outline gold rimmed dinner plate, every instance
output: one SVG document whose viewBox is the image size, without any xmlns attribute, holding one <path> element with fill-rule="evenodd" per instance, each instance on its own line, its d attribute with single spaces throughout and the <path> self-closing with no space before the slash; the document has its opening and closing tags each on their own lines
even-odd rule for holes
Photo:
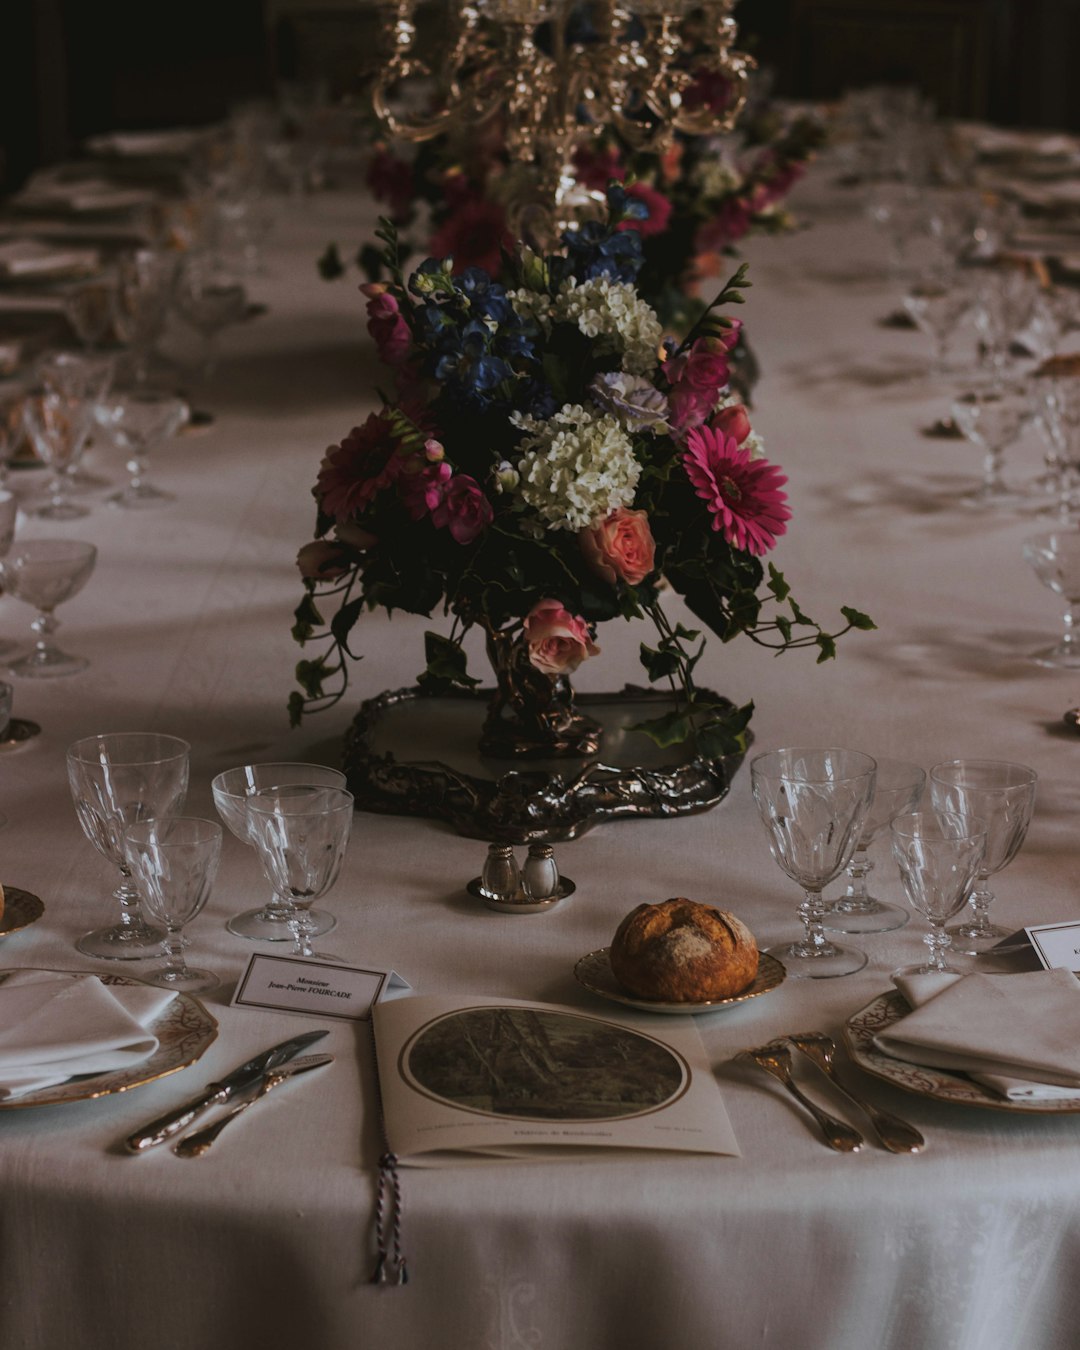
<svg viewBox="0 0 1080 1350">
<path fill-rule="evenodd" d="M 3 913 L 0 917 L 0 937 L 19 931 L 38 920 L 44 912 L 43 902 L 35 895 L 19 888 L 4 885 L 4 906 Z"/>
<path fill-rule="evenodd" d="M 758 971 L 753 981 L 739 993 L 724 998 L 692 1003 L 682 1002 L 676 1003 L 642 999 L 628 993 L 616 980 L 610 965 L 610 947 L 603 947 L 582 957 L 574 967 L 574 976 L 583 987 L 600 997 L 640 1010 L 667 1015 L 688 1015 L 713 1012 L 739 1004 L 777 988 L 786 979 L 786 970 L 779 960 L 765 953 L 760 954 Z"/>
<path fill-rule="evenodd" d="M 0 1110 L 64 1104 L 121 1093 L 176 1072 L 197 1061 L 217 1037 L 218 1027 L 216 1020 L 195 997 L 179 992 L 174 999 L 147 1028 L 158 1040 L 158 1049 L 147 1059 L 133 1067 L 74 1078 L 47 1088 L 27 1092 L 8 1100 L 0 1100 Z M 93 973 L 106 985 L 138 986 L 142 982 L 122 975 L 66 971 L 52 973 L 70 975 L 74 978 Z"/>
<path fill-rule="evenodd" d="M 894 1024 L 912 1010 L 899 991 L 893 990 L 880 995 L 849 1019 L 843 1033 L 848 1052 L 853 1062 L 868 1073 L 912 1093 L 948 1103 L 1021 1113 L 1067 1114 L 1080 1112 L 1080 1097 L 1022 1101 L 1006 1099 L 959 1073 L 910 1063 L 889 1056 L 874 1045 L 873 1038 Z"/>
</svg>

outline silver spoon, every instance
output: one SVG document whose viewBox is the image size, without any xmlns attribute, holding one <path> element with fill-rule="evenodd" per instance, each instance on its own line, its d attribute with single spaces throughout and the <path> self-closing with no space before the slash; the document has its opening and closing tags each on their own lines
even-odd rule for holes
<svg viewBox="0 0 1080 1350">
<path fill-rule="evenodd" d="M 803 1094 L 791 1078 L 791 1052 L 786 1044 L 774 1043 L 769 1045 L 740 1052 L 735 1058 L 753 1062 L 777 1079 L 800 1104 L 811 1113 L 821 1129 L 826 1142 L 831 1148 L 841 1152 L 854 1152 L 861 1148 L 864 1142 L 863 1136 L 850 1125 L 828 1114 Z"/>
</svg>

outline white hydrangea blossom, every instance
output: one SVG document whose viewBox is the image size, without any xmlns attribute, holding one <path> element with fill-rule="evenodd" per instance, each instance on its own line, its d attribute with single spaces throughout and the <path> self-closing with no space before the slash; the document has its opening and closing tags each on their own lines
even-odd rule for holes
<svg viewBox="0 0 1080 1350">
<path fill-rule="evenodd" d="M 608 414 L 598 415 L 579 405 L 566 405 L 545 422 L 523 414 L 511 419 L 530 434 L 522 441 L 517 496 L 537 513 L 548 529 L 579 530 L 632 503 L 642 468 L 634 456 L 632 442 L 615 417 Z"/>
<path fill-rule="evenodd" d="M 721 153 L 714 157 L 703 157 L 696 168 L 697 184 L 703 197 L 709 199 L 723 197 L 742 187 L 743 176 L 735 165 Z"/>
<path fill-rule="evenodd" d="M 620 353 L 622 368 L 633 375 L 649 375 L 655 370 L 658 359 L 657 352 L 663 333 L 659 319 L 650 306 L 641 299 L 633 285 L 600 277 L 578 284 L 571 277 L 561 285 L 553 310 L 555 320 L 573 321 L 584 335 L 598 340 L 599 349 Z"/>
<path fill-rule="evenodd" d="M 523 318 L 532 318 L 539 324 L 545 333 L 550 333 L 552 320 L 550 296 L 545 292 L 538 292 L 525 288 L 507 289 L 506 295 L 516 313 Z"/>
</svg>

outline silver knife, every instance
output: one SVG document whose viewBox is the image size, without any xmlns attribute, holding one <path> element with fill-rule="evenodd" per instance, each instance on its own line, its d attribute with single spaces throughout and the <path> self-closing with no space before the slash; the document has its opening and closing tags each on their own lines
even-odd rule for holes
<svg viewBox="0 0 1080 1350">
<path fill-rule="evenodd" d="M 214 1105 L 223 1103 L 253 1086 L 269 1071 L 290 1060 L 303 1049 L 328 1034 L 328 1030 L 322 1029 L 294 1037 L 260 1053 L 221 1079 L 211 1083 L 199 1095 L 134 1132 L 125 1141 L 126 1149 L 136 1154 L 165 1141 L 188 1126 L 195 1118 Z"/>
<path fill-rule="evenodd" d="M 256 1090 L 243 1096 L 219 1119 L 184 1137 L 173 1146 L 173 1150 L 180 1158 L 194 1158 L 204 1154 L 228 1124 L 252 1105 L 261 1100 L 277 1087 L 311 1070 L 333 1063 L 333 1056 L 325 1053 L 297 1059 L 281 1067 L 267 1071 L 263 1076 Z"/>
</svg>

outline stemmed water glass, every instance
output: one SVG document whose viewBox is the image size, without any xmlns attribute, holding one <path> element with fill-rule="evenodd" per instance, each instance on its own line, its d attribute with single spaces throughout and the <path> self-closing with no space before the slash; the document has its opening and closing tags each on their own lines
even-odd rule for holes
<svg viewBox="0 0 1080 1350">
<path fill-rule="evenodd" d="M 200 913 L 210 894 L 220 858 L 222 829 L 218 823 L 196 818 L 175 817 L 170 819 L 142 821 L 128 827 L 123 836 L 124 855 L 138 889 L 145 913 L 162 924 L 167 932 L 161 948 L 165 963 L 140 976 L 145 982 L 180 991 L 199 991 L 217 986 L 219 978 L 208 970 L 189 968 L 184 957 L 183 927 Z"/>
<path fill-rule="evenodd" d="M 949 341 L 970 307 L 971 297 L 965 286 L 953 275 L 938 274 L 925 277 L 914 284 L 904 298 L 904 309 L 931 342 L 930 376 L 939 378 L 945 373 Z"/>
<path fill-rule="evenodd" d="M 265 874 L 282 903 L 292 905 L 289 923 L 294 939 L 293 956 L 335 958 L 312 950 L 309 913 L 312 903 L 327 893 L 338 879 L 350 833 L 354 806 L 353 795 L 339 787 L 324 788 L 296 785 L 278 787 L 249 796 L 246 803 L 251 837 Z"/>
<path fill-rule="evenodd" d="M 833 748 L 821 749 L 786 748 L 756 757 L 751 766 L 752 790 L 768 837 L 770 850 L 783 871 L 805 891 L 798 913 L 806 930 L 802 940 L 768 949 L 785 964 L 793 976 L 824 978 L 846 975 L 861 969 L 868 959 L 862 951 L 834 943 L 823 933 L 824 904 L 821 891 L 844 870 L 856 849 L 873 796 L 876 761 L 861 752 Z"/>
<path fill-rule="evenodd" d="M 983 822 L 977 818 L 946 812 L 916 812 L 897 815 L 890 824 L 893 854 L 897 862 L 905 892 L 911 905 L 928 920 L 929 928 L 923 939 L 930 949 L 925 965 L 905 967 L 895 974 L 957 973 L 945 960 L 945 952 L 951 945 L 951 935 L 945 928 L 946 921 L 962 909 L 968 898 L 983 860 L 987 837 Z"/>
<path fill-rule="evenodd" d="M 1008 930 L 990 922 L 988 914 L 994 895 L 988 884 L 989 879 L 1012 861 L 1025 839 L 1034 807 L 1037 773 L 1026 766 L 1002 761 L 974 759 L 960 759 L 935 765 L 930 772 L 931 801 L 936 811 L 974 817 L 982 821 L 986 832 L 985 852 L 969 902 L 973 912 L 971 918 L 949 931 L 958 939 L 957 950 L 978 955 L 1008 934 Z"/>
<path fill-rule="evenodd" d="M 279 787 L 345 787 L 347 777 L 339 770 L 316 764 L 284 762 L 246 765 L 230 769 L 218 774 L 212 781 L 213 798 L 219 815 L 232 834 L 243 843 L 253 845 L 247 810 L 247 801 L 253 794 Z M 292 940 L 292 902 L 276 895 L 262 907 L 247 910 L 229 919 L 226 926 L 230 932 L 245 938 L 269 941 Z M 309 934 L 318 936 L 330 931 L 336 924 L 336 919 L 326 912 L 309 908 L 307 918 Z"/>
<path fill-rule="evenodd" d="M 190 418 L 188 407 L 181 399 L 173 395 L 144 388 L 138 388 L 114 396 L 97 407 L 95 419 L 129 457 L 126 467 L 130 476 L 127 486 L 107 499 L 111 505 L 127 508 L 138 508 L 161 505 L 174 500 L 173 495 L 145 481 L 146 458 L 150 450 L 176 433 Z"/>
<path fill-rule="evenodd" d="M 1080 530 L 1063 529 L 1037 535 L 1024 542 L 1022 549 L 1023 556 L 1041 582 L 1066 602 L 1062 636 L 1056 644 L 1033 653 L 1030 659 L 1042 666 L 1066 669 L 1080 669 Z"/>
<path fill-rule="evenodd" d="M 1046 443 L 1047 480 L 1057 501 L 1052 513 L 1063 521 L 1071 521 L 1077 513 L 1078 465 L 1080 461 L 1080 380 L 1074 375 L 1051 375 L 1038 373 L 1034 381 L 1036 414 Z"/>
<path fill-rule="evenodd" d="M 147 924 L 140 913 L 139 897 L 123 847 L 123 835 L 132 824 L 151 819 L 159 820 L 179 815 L 187 792 L 190 748 L 186 741 L 166 734 L 131 732 L 90 736 L 75 742 L 67 751 L 68 778 L 80 826 L 97 851 L 121 871 L 121 884 L 113 894 L 120 907 L 120 923 L 87 933 L 74 944 L 85 956 L 108 959 L 141 959 L 158 952 L 163 933 Z"/>
<path fill-rule="evenodd" d="M 34 510 L 34 514 L 46 519 L 66 521 L 89 515 L 89 507 L 71 500 L 71 481 L 92 427 L 94 402 L 86 397 L 48 391 L 28 398 L 23 405 L 24 425 L 38 457 L 49 469 L 51 474 L 45 502 Z"/>
<path fill-rule="evenodd" d="M 174 254 L 151 249 L 140 249 L 120 260 L 113 292 L 113 322 L 118 338 L 130 348 L 135 382 L 140 385 L 147 379 L 155 345 L 164 328 L 177 269 L 177 261 Z"/>
<path fill-rule="evenodd" d="M 978 488 L 960 498 L 966 505 L 987 506 L 1018 500 L 1020 495 L 1006 485 L 1002 473 L 1005 452 L 1017 439 L 1035 415 L 1029 391 L 1021 383 L 1009 383 L 995 380 L 982 382 L 954 401 L 951 410 L 954 422 L 966 438 L 984 452 L 982 482 Z"/>
<path fill-rule="evenodd" d="M 50 539 L 25 540 L 0 559 L 0 584 L 6 592 L 36 608 L 37 614 L 31 625 L 38 641 L 30 652 L 8 664 L 8 669 L 16 675 L 34 678 L 56 677 L 75 674 L 89 665 L 88 659 L 64 653 L 51 640 L 59 624 L 54 612 L 58 605 L 77 594 L 83 587 L 93 571 L 97 553 L 94 545 L 81 541 Z"/>
<path fill-rule="evenodd" d="M 867 856 L 871 845 L 897 815 L 910 812 L 919 800 L 925 783 L 926 772 L 917 765 L 901 761 L 875 757 L 877 766 L 873 799 L 858 839 L 856 850 L 846 868 L 848 884 L 844 894 L 832 903 L 827 912 L 826 928 L 835 931 L 861 933 L 889 931 L 904 926 L 911 916 L 903 907 L 882 900 L 869 894 L 866 880 L 876 864 Z"/>
<path fill-rule="evenodd" d="M 209 253 L 189 257 L 181 271 L 177 284 L 175 300 L 178 311 L 202 338 L 203 350 L 200 376 L 205 379 L 213 373 L 217 360 L 217 335 L 224 328 L 243 319 L 248 311 L 248 297 L 242 281 L 228 269 L 219 257 Z"/>
</svg>

